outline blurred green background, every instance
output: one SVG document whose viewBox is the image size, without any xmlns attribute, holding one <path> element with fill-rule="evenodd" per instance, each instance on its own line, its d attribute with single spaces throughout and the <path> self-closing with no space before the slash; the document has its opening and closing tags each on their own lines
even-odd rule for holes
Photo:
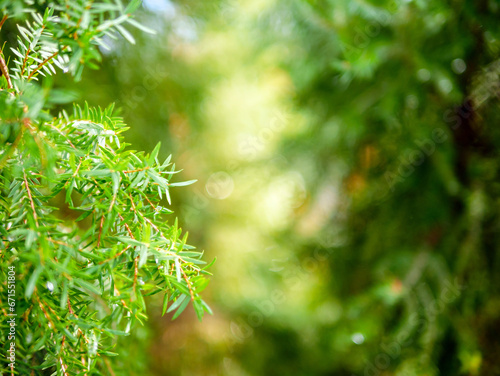
<svg viewBox="0 0 500 376">
<path fill-rule="evenodd" d="M 135 47 L 121 39 L 109 39 L 100 71 L 87 71 L 74 94 L 77 100 L 103 106 L 116 101 L 129 127 L 128 140 L 134 149 L 149 151 L 161 140 L 163 156 L 171 154 L 181 172 L 178 180 L 199 179 L 196 184 L 173 191 L 173 205 L 183 227 L 190 232 L 190 244 L 206 251 L 206 260 L 216 258 L 212 281 L 205 295 L 215 314 L 199 323 L 190 309 L 176 321 L 161 316 L 160 301 L 149 302 L 150 322 L 137 332 L 138 367 L 131 374 L 154 375 L 358 375 L 369 376 L 406 375 L 500 375 L 499 214 L 499 147 L 500 1 L 253 0 L 201 1 L 144 0 L 139 19 L 157 32 L 156 36 L 134 31 Z M 58 85 L 72 85 L 64 77 Z"/>
</svg>

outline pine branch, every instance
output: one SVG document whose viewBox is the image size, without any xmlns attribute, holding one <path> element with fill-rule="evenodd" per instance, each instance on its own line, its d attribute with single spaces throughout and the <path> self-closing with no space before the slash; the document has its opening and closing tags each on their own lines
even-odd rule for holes
<svg viewBox="0 0 500 376">
<path fill-rule="evenodd" d="M 57 51 L 55 52 L 50 56 L 45 59 L 28 75 L 27 80 L 29 81 L 42 67 L 59 54 L 59 52 L 61 52 L 65 50 L 68 46 L 63 46 L 65 47 L 62 47 L 61 51 Z"/>
<path fill-rule="evenodd" d="M 0 231 L 0 245 L 14 253 L 9 257 L 0 257 L 0 267 L 7 269 L 13 259 L 19 271 L 19 284 L 23 291 L 19 298 L 25 308 L 22 318 L 31 325 L 22 326 L 22 335 L 26 337 L 28 327 L 34 342 L 48 350 L 40 358 L 32 356 L 29 349 L 22 355 L 33 360 L 28 365 L 22 365 L 19 374 L 31 374 L 27 368 L 49 364 L 50 372 L 58 372 L 65 376 L 72 374 L 97 374 L 108 367 L 113 374 L 106 352 L 118 333 L 129 332 L 131 324 L 146 317 L 143 297 L 155 291 L 166 291 L 177 318 L 187 304 L 173 306 L 180 295 L 188 295 L 199 317 L 203 314 L 201 297 L 196 291 L 198 281 L 204 278 L 200 268 L 202 252 L 184 252 L 186 238 L 178 239 L 183 230 L 159 217 L 166 211 L 159 206 L 163 191 L 168 192 L 172 173 L 166 170 L 170 165 L 169 160 L 160 165 L 157 158 L 159 145 L 150 156 L 126 150 L 120 143 L 125 124 L 116 114 L 113 106 L 103 109 L 75 105 L 70 116 L 65 111 L 54 117 L 46 100 L 48 94 L 35 78 L 40 74 L 56 72 L 53 65 L 70 70 L 77 77 L 98 51 L 96 45 L 89 42 L 102 37 L 102 30 L 126 33 L 120 24 L 129 19 L 130 14 L 105 21 L 101 10 L 92 12 L 92 3 L 81 8 L 50 8 L 43 14 L 32 13 L 34 21 L 19 26 L 19 49 L 10 48 L 16 57 L 10 72 L 0 50 L 0 70 L 6 78 L 10 94 L 0 93 L 0 118 L 3 122 L 0 144 L 0 189 L 5 195 L 5 204 L 0 205 L 0 218 L 5 231 Z M 119 5 L 109 3 L 113 15 L 124 13 Z M 71 49 L 73 35 L 86 35 L 78 40 L 78 47 Z M 83 13 L 88 11 L 91 16 L 83 31 Z M 138 222 L 127 221 L 124 213 L 133 213 Z M 173 277 L 169 269 L 175 259 L 177 278 Z M 75 60 L 74 50 L 85 52 Z M 7 18 L 0 20 L 0 29 Z M 61 211 L 55 211 L 54 201 Z M 103 314 L 92 314 L 97 309 Z"/>
<path fill-rule="evenodd" d="M 0 68 L 2 75 L 6 78 L 8 87 L 9 89 L 13 89 L 13 85 L 8 71 L 8 68 L 5 61 L 3 51 L 0 51 Z"/>
<path fill-rule="evenodd" d="M 8 18 L 8 15 L 4 15 L 2 19 L 0 21 L 0 30 L 1 30 L 5 22 Z"/>
</svg>

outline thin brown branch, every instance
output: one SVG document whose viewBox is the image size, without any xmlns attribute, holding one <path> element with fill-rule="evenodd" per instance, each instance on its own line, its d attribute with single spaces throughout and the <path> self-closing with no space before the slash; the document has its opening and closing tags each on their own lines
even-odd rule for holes
<svg viewBox="0 0 500 376">
<path fill-rule="evenodd" d="M 54 310 L 53 308 L 46 304 L 46 306 L 51 313 L 56 317 L 57 321 L 61 321 L 61 319 Z"/>
<path fill-rule="evenodd" d="M 120 300 L 124 307 L 128 309 L 130 311 L 132 310 L 127 306 L 126 302 L 122 299 L 120 299 Z M 119 297 L 121 294 L 119 290 L 116 286 L 115 284 L 114 289 L 114 291 Z"/>
<path fill-rule="evenodd" d="M 68 376 L 68 373 L 66 372 L 67 368 L 63 362 L 62 357 L 59 357 L 60 364 L 62 369 L 63 373 L 64 376 Z"/>
<path fill-rule="evenodd" d="M 138 273 L 138 262 L 139 256 L 137 256 L 134 260 L 134 275 L 133 286 L 132 290 L 135 295 L 136 293 L 135 288 L 136 288 Z"/>
<path fill-rule="evenodd" d="M 132 195 L 129 192 L 129 195 L 128 195 L 130 199 L 131 203 L 131 205 L 135 213 L 137 214 L 137 210 L 134 202 L 133 199 Z"/>
<path fill-rule="evenodd" d="M 26 174 L 23 170 L 24 180 L 25 186 L 27 191 L 30 202 L 31 208 L 33 212 L 33 217 L 35 221 L 37 228 L 39 227 L 37 216 L 35 208 L 34 201 L 32 197 L 31 190 L 30 190 L 26 175 Z"/>
<path fill-rule="evenodd" d="M 75 178 L 77 175 L 82 164 L 83 158 L 80 158 L 80 161 L 75 171 L 72 176 L 72 178 Z"/>
<path fill-rule="evenodd" d="M 180 266 L 181 271 L 186 282 L 191 296 L 191 300 L 194 301 L 195 299 L 191 284 L 184 270 Z"/>
<path fill-rule="evenodd" d="M 131 202 L 132 207 L 136 215 L 141 217 L 147 222 L 157 231 L 159 231 L 158 227 L 151 222 L 151 221 L 138 211 L 134 203 L 132 195 L 129 192 L 129 198 Z M 146 198 L 151 205 L 153 204 L 147 198 L 147 197 Z M 152 207 L 156 210 L 156 208 Z"/>
<path fill-rule="evenodd" d="M 145 194 L 144 198 L 147 200 L 150 205 L 155 211 L 156 212 L 158 213 L 159 211 L 154 205 L 148 198 Z"/>
<path fill-rule="evenodd" d="M 97 247 L 98 249 L 100 246 L 101 239 L 103 226 L 104 222 L 104 215 L 103 215 L 100 222 L 99 232 L 98 236 Z"/>
<path fill-rule="evenodd" d="M 9 89 L 13 89 L 12 81 L 8 72 L 8 68 L 5 61 L 3 54 L 3 51 L 0 51 L 0 69 L 5 78 L 6 78 L 8 87 Z"/>
<path fill-rule="evenodd" d="M 76 316 L 74 317 L 77 317 L 71 306 L 70 299 L 68 295 L 67 302 L 68 308 L 70 313 L 74 315 Z"/>
<path fill-rule="evenodd" d="M 112 368 L 111 367 L 110 363 L 107 357 L 106 358 L 105 356 L 104 361 L 108 369 L 110 375 L 112 376 L 116 376 Z"/>
<path fill-rule="evenodd" d="M 74 311 L 71 306 L 69 295 L 67 299 L 67 304 L 69 312 L 73 315 L 78 319 L 78 316 Z M 89 341 L 83 332 L 80 328 L 77 328 L 78 333 L 82 336 L 87 344 L 89 343 Z"/>
<path fill-rule="evenodd" d="M 29 54 L 31 51 L 31 50 L 29 47 L 26 52 L 25 56 L 23 60 L 23 63 L 21 71 L 21 76 L 23 76 L 25 71 L 26 67 L 27 60 L 29 56 Z"/>
<path fill-rule="evenodd" d="M 113 195 L 108 211 L 108 213 L 111 213 L 113 207 L 116 201 L 117 196 L 117 192 L 116 191 Z"/>
<path fill-rule="evenodd" d="M 63 245 L 69 247 L 71 246 L 67 243 L 62 241 L 55 240 L 50 238 L 47 238 L 45 239 L 55 244 Z"/>
<path fill-rule="evenodd" d="M 127 251 L 131 246 L 129 244 L 128 246 L 118 253 L 112 257 L 109 258 L 99 262 L 98 264 L 101 265 L 105 263 L 113 260 L 117 258 Z"/>
<path fill-rule="evenodd" d="M 56 130 L 59 134 L 66 138 L 68 142 L 73 149 L 77 149 L 76 148 L 67 135 L 66 135 L 58 128 L 52 125 L 51 126 L 52 128 Z"/>
<path fill-rule="evenodd" d="M 60 51 L 57 51 L 48 57 L 39 64 L 29 75 L 27 79 L 28 80 L 30 80 L 42 67 L 59 54 Z M 64 51 L 67 47 L 68 46 L 64 46 L 61 50 L 62 51 Z"/>
<path fill-rule="evenodd" d="M 143 171 L 150 169 L 150 167 L 148 166 L 146 167 L 133 170 L 129 170 L 123 171 L 122 172 L 126 174 L 138 172 Z"/>
<path fill-rule="evenodd" d="M 124 223 L 125 226 L 129 234 L 132 239 L 135 239 L 131 230 L 127 223 Z M 124 218 L 118 213 L 118 215 L 123 222 L 124 222 Z"/>
<path fill-rule="evenodd" d="M 9 17 L 6 15 L 5 14 L 0 22 L 0 31 L 1 29 L 3 26 L 3 25 L 7 19 Z"/>
<path fill-rule="evenodd" d="M 86 369 L 86 364 L 85 359 L 83 355 L 81 355 L 81 360 L 83 368 Z M 87 374 L 85 371 L 84 376 L 87 376 Z"/>
<path fill-rule="evenodd" d="M 133 286 L 132 290 L 134 293 L 135 295 L 135 290 L 137 281 L 138 271 L 138 262 L 139 256 L 137 256 L 134 260 L 134 275 Z M 132 239 L 135 239 L 131 230 L 129 226 L 125 222 L 125 226 L 129 234 Z M 120 215 L 122 214 L 118 214 L 118 215 L 123 222 L 124 220 L 124 218 Z"/>
<path fill-rule="evenodd" d="M 48 321 L 48 325 L 51 329 L 55 328 L 55 326 L 53 322 L 50 318 L 42 303 L 38 297 L 39 296 L 36 296 L 36 300 L 38 301 L 39 306 L 41 309 L 45 317 Z"/>
</svg>

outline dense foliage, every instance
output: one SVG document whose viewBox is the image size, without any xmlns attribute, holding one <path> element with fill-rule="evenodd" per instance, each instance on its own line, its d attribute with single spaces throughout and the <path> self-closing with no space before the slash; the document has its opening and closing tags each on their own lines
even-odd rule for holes
<svg viewBox="0 0 500 376">
<path fill-rule="evenodd" d="M 134 0 L 125 7 L 118 2 L 61 2 L 26 7 L 24 2 L 7 4 L 1 24 L 10 22 L 17 35 L 17 43 L 0 55 L 0 67 L 3 75 L 0 93 L 0 266 L 4 275 L 1 286 L 2 319 L 0 336 L 2 347 L 2 374 L 25 375 L 31 374 L 94 375 L 130 372 L 141 357 L 129 357 L 127 348 L 135 346 L 122 337 L 133 333 L 133 328 L 147 319 L 144 297 L 160 293 L 163 300 L 163 313 L 175 311 L 174 319 L 191 303 L 200 320 L 209 308 L 199 295 L 208 283 L 202 254 L 186 244 L 187 236 L 171 218 L 170 188 L 193 183 L 170 181 L 177 172 L 169 157 L 159 161 L 160 142 L 149 155 L 131 150 L 121 134 L 127 129 L 112 105 L 104 108 L 74 105 L 71 110 L 54 113 L 53 105 L 67 102 L 71 95 L 65 91 L 52 88 L 52 80 L 40 77 L 54 75 L 58 69 L 80 78 L 85 66 L 95 67 L 100 58 L 99 46 L 106 46 L 103 39 L 115 38 L 119 34 L 134 42 L 125 24 L 148 30 L 133 19 L 131 14 L 141 3 Z"/>
<path fill-rule="evenodd" d="M 318 373 L 331 371 L 369 375 L 469 375 L 498 373 L 498 347 L 492 341 L 492 328 L 498 327 L 498 175 L 500 135 L 495 125 L 498 121 L 498 37 L 498 4 L 466 1 L 452 4 L 447 2 L 388 2 L 383 5 L 343 2 L 298 4 L 289 14 L 297 32 L 285 39 L 292 50 L 290 56 L 304 55 L 303 59 L 289 59 L 286 64 L 297 87 L 299 106 L 311 113 L 311 127 L 301 135 L 301 142 L 291 139 L 285 151 L 296 164 L 313 150 L 318 168 L 310 182 L 322 188 L 317 190 L 311 185 L 317 201 L 321 201 L 321 190 L 337 178 L 342 179 L 342 196 L 348 204 L 345 208 L 334 205 L 322 231 L 324 237 L 336 227 L 339 231 L 328 260 L 331 276 L 327 278 L 330 293 L 341 303 L 343 313 L 336 323 L 320 327 L 329 345 L 314 350 L 330 360 L 318 367 Z M 303 256 L 314 256 L 314 245 L 304 244 Z M 284 3 L 278 7 L 284 14 L 290 5 Z"/>
</svg>

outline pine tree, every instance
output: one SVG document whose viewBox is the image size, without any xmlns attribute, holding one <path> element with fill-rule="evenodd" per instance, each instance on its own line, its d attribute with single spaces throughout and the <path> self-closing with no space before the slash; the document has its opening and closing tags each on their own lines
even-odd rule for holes
<svg viewBox="0 0 500 376">
<path fill-rule="evenodd" d="M 170 187 L 187 185 L 193 182 L 170 182 L 176 171 L 170 157 L 161 162 L 158 157 L 160 144 L 149 154 L 131 150 L 121 136 L 127 128 L 112 105 L 104 109 L 75 105 L 72 111 L 53 112 L 54 104 L 67 101 L 67 93 L 52 88 L 47 76 L 66 71 L 79 81 L 84 67 L 97 68 L 100 57 L 99 47 L 106 48 L 106 40 L 120 34 L 131 42 L 135 41 L 126 26 L 151 31 L 134 20 L 132 13 L 141 5 L 135 0 L 124 6 L 118 1 L 93 2 L 83 0 L 67 1 L 60 0 L 51 2 L 0 1 L 3 13 L 0 28 L 7 22 L 17 27 L 17 44 L 4 44 L 0 56 L 2 79 L 0 86 L 0 265 L 5 276 L 1 284 L 1 312 L 0 337 L 2 345 L 2 374 L 112 375 L 113 361 L 135 325 L 147 319 L 144 297 L 156 294 L 163 294 L 163 313 L 175 311 L 174 319 L 191 303 L 199 319 L 210 309 L 199 295 L 208 283 L 206 265 L 201 259 L 202 254 L 187 244 L 187 233 L 183 234 L 176 220 L 171 224 L 172 211 L 165 207 L 165 201 L 170 204 Z"/>
</svg>

